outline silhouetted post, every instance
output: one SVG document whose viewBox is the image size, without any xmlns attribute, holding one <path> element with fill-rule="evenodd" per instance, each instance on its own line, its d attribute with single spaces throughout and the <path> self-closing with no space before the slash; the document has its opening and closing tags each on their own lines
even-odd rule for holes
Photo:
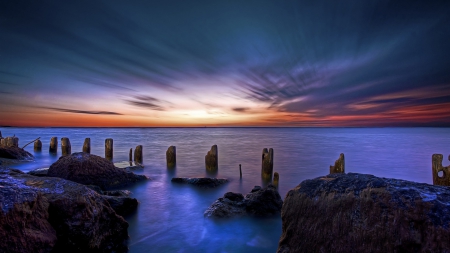
<svg viewBox="0 0 450 253">
<path fill-rule="evenodd" d="M 34 141 L 34 151 L 41 152 L 42 148 L 42 142 L 38 139 L 39 140 Z"/>
<path fill-rule="evenodd" d="M 2 136 L 1 130 L 0 132 L 0 139 L 4 138 Z"/>
<path fill-rule="evenodd" d="M 132 156 L 133 152 L 132 154 L 132 148 L 130 148 L 129 155 L 129 159 L 130 163 L 131 163 L 133 159 L 132 160 Z"/>
<path fill-rule="evenodd" d="M 167 166 L 172 167 L 176 165 L 176 147 L 174 146 L 170 146 L 166 152 L 166 158 Z"/>
<path fill-rule="evenodd" d="M 84 144 L 83 145 L 82 152 L 89 153 L 91 152 L 91 145 L 90 138 L 85 138 Z"/>
<path fill-rule="evenodd" d="M 18 147 L 18 141 L 19 141 L 18 137 L 14 137 L 16 136 L 12 137 L 6 137 L 4 140 L 4 146 L 9 147 Z"/>
<path fill-rule="evenodd" d="M 66 156 L 71 154 L 71 146 L 69 138 L 65 137 L 64 137 L 62 138 L 61 139 L 61 144 L 62 156 Z"/>
<path fill-rule="evenodd" d="M 334 166 L 330 166 L 330 174 L 339 173 L 345 173 L 345 162 L 344 155 L 342 152 L 339 157 L 335 162 L 335 164 Z"/>
<path fill-rule="evenodd" d="M 109 138 L 105 139 L 105 158 L 109 160 L 112 160 L 113 158 L 113 140 L 112 138 Z"/>
<path fill-rule="evenodd" d="M 218 168 L 218 150 L 217 145 L 213 145 L 210 150 L 205 157 L 205 161 L 206 169 L 209 170 L 217 170 Z"/>
<path fill-rule="evenodd" d="M 143 149 L 142 145 L 137 145 L 139 146 L 136 146 L 134 153 L 134 162 L 137 164 L 142 164 L 143 162 Z"/>
<path fill-rule="evenodd" d="M 242 173 L 241 164 L 239 164 L 240 176 L 241 179 L 242 177 Z"/>
<path fill-rule="evenodd" d="M 274 152 L 272 148 L 271 147 L 268 151 L 267 148 L 264 148 L 262 154 L 262 171 L 261 173 L 263 178 L 272 178 L 273 168 L 273 160 Z"/>
<path fill-rule="evenodd" d="M 278 189 L 279 183 L 279 173 L 277 172 L 274 173 L 273 181 L 273 185 Z"/>
<path fill-rule="evenodd" d="M 51 153 L 57 153 L 57 148 L 58 144 L 57 137 L 52 137 L 50 142 L 49 151 Z"/>
<path fill-rule="evenodd" d="M 443 159 L 443 155 L 441 154 L 433 154 L 432 157 L 432 167 L 433 185 L 448 186 L 450 186 L 450 166 L 444 167 L 442 164 Z M 442 176 L 439 175 L 439 171 L 440 173 L 442 170 Z M 449 159 L 450 161 L 450 157 L 449 155 Z"/>
<path fill-rule="evenodd" d="M 0 138 L 0 147 L 4 147 L 6 145 L 5 140 L 4 138 Z"/>
</svg>

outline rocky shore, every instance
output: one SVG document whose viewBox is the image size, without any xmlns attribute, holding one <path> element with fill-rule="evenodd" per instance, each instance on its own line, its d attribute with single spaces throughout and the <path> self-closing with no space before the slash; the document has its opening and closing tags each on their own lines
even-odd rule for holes
<svg viewBox="0 0 450 253">
<path fill-rule="evenodd" d="M 127 252 L 128 223 L 116 213 L 106 199 L 94 191 L 80 184 L 59 178 L 45 177 L 35 177 L 24 173 L 18 170 L 0 167 L 0 237 L 5 239 L 0 240 L 0 252 Z"/>
<path fill-rule="evenodd" d="M 298 252 L 444 252 L 450 252 L 450 243 L 448 239 L 450 235 L 450 188 L 389 178 L 380 178 L 370 175 L 350 173 L 346 174 L 339 173 L 304 181 L 295 188 L 287 193 L 281 212 L 282 222 L 282 234 L 279 242 L 278 253 Z"/>
</svg>

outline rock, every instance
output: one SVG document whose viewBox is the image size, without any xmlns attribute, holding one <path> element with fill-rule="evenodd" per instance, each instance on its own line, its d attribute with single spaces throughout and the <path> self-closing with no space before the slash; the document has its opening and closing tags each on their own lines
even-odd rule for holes
<svg viewBox="0 0 450 253">
<path fill-rule="evenodd" d="M 450 191 L 448 187 L 436 186 L 396 179 L 380 178 L 370 175 L 350 173 L 346 174 L 339 173 L 304 181 L 299 185 L 287 193 L 282 210 L 282 233 L 279 243 L 278 252 L 417 252 L 449 252 L 450 246 L 450 241 L 445 239 L 450 237 Z"/>
<path fill-rule="evenodd" d="M 205 211 L 204 216 L 208 217 L 223 218 L 246 216 L 264 217 L 268 217 L 276 215 L 280 213 L 283 203 L 281 197 L 275 187 L 270 183 L 267 187 L 263 188 L 259 186 L 255 186 L 250 193 L 248 193 L 244 198 L 242 194 L 230 192 L 225 193 L 224 197 L 217 200 Z"/>
<path fill-rule="evenodd" d="M 137 175 L 131 172 L 115 167 L 111 161 L 101 157 L 87 153 L 79 152 L 71 155 L 59 157 L 59 160 L 51 165 L 48 171 L 48 176 L 62 178 L 86 185 L 97 185 L 103 190 L 113 189 L 112 188 L 125 186 L 148 178 L 143 175 Z"/>
<path fill-rule="evenodd" d="M 128 171 L 140 169 L 142 169 L 145 167 L 141 164 L 137 164 L 133 162 L 127 161 L 121 161 L 123 162 L 118 162 L 114 163 L 114 166 L 118 168 L 124 169 Z"/>
<path fill-rule="evenodd" d="M 111 196 L 122 197 L 127 197 L 131 195 L 131 192 L 128 190 L 115 190 L 113 191 L 103 191 L 103 195 Z"/>
<path fill-rule="evenodd" d="M 219 186 L 228 182 L 228 179 L 224 178 L 225 179 L 213 178 L 172 178 L 171 181 L 177 183 L 181 183 L 190 184 L 203 188 L 213 188 Z"/>
<path fill-rule="evenodd" d="M 27 172 L 27 174 L 34 176 L 41 177 L 47 177 L 48 175 L 48 169 L 50 168 L 41 168 L 37 169 Z"/>
<path fill-rule="evenodd" d="M 34 159 L 33 155 L 26 151 L 18 147 L 14 146 L 9 146 L 7 147 L 0 147 L 0 158 L 13 159 L 17 160 L 30 161 Z"/>
<path fill-rule="evenodd" d="M 330 166 L 330 174 L 337 173 L 345 173 L 345 160 L 344 155 L 342 152 L 339 157 L 335 162 L 335 164 L 334 166 Z"/>
<path fill-rule="evenodd" d="M 123 252 L 127 252 L 128 223 L 111 208 L 109 203 L 100 195 L 82 185 L 62 179 L 56 178 L 35 177 L 24 173 L 18 170 L 0 167 L 0 239 L 0 252 Z"/>
<path fill-rule="evenodd" d="M 138 203 L 137 199 L 128 197 L 124 197 L 110 196 L 104 195 L 103 197 L 107 200 L 116 213 L 123 216 L 129 214 L 133 212 L 137 209 L 138 205 Z"/>
</svg>

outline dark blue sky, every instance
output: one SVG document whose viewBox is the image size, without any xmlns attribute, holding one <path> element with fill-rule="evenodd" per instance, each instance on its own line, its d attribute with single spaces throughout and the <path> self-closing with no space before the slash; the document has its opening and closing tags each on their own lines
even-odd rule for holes
<svg viewBox="0 0 450 253">
<path fill-rule="evenodd" d="M 346 126 L 450 126 L 450 1 L 176 1 L 61 1 L 15 1 L 0 2 L 0 125 L 41 126 Z"/>
</svg>

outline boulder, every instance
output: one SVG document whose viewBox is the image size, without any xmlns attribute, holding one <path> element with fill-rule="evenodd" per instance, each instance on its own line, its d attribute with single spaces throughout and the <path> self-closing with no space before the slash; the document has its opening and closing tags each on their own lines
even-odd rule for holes
<svg viewBox="0 0 450 253">
<path fill-rule="evenodd" d="M 271 183 L 267 187 L 263 188 L 259 186 L 255 186 L 250 193 L 248 193 L 244 198 L 243 194 L 230 192 L 225 193 L 224 197 L 217 200 L 205 211 L 204 216 L 208 217 L 223 218 L 236 217 L 243 216 L 268 217 L 276 215 L 280 213 L 283 203 L 283 202 L 276 188 Z"/>
<path fill-rule="evenodd" d="M 131 184 L 141 180 L 147 179 L 147 177 L 143 175 L 137 175 L 132 172 L 117 168 L 111 161 L 101 157 L 87 153 L 79 152 L 81 153 L 74 153 L 70 155 L 60 157 L 59 160 L 51 165 L 48 171 L 48 176 L 53 177 L 57 177 L 69 180 L 86 185 L 94 185 L 99 186 L 102 190 L 106 190 Z"/>
<path fill-rule="evenodd" d="M 203 188 L 214 188 L 228 182 L 228 179 L 224 178 L 225 179 L 213 178 L 173 178 L 172 177 L 171 182 L 178 183 L 190 184 Z"/>
<path fill-rule="evenodd" d="M 0 167 L 0 239 L 0 252 L 122 252 L 127 251 L 128 223 L 111 208 L 109 203 L 102 196 L 82 185 L 59 178 L 39 177 L 28 175 L 18 170 Z"/>
<path fill-rule="evenodd" d="M 127 215 L 133 212 L 137 209 L 138 205 L 138 203 L 137 199 L 129 197 L 117 196 L 112 196 L 104 195 L 103 197 L 107 200 L 111 207 L 112 208 L 113 208 L 116 213 L 123 216 L 123 215 Z"/>
<path fill-rule="evenodd" d="M 4 146 L 2 147 L 0 147 L 0 158 L 2 158 L 18 160 L 30 161 L 34 159 L 33 155 L 21 148 L 14 146 L 7 146 L 9 147 Z"/>
<path fill-rule="evenodd" d="M 282 222 L 282 232 L 277 253 L 296 252 L 445 252 L 450 252 L 450 204 L 450 188 L 387 178 L 380 178 L 370 175 L 351 173 L 347 174 L 339 173 L 304 181 L 287 193 L 281 212 Z"/>
<path fill-rule="evenodd" d="M 26 173 L 33 176 L 43 177 L 47 177 L 48 175 L 48 168 L 37 168 L 39 169 L 32 170 Z"/>
</svg>

